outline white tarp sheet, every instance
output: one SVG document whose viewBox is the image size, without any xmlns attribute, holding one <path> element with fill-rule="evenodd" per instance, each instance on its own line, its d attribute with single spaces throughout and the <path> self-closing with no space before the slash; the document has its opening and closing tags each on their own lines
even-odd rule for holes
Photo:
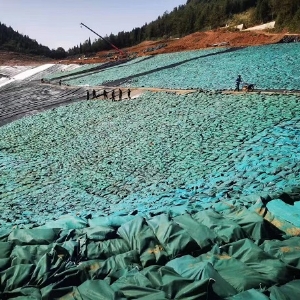
<svg viewBox="0 0 300 300">
<path fill-rule="evenodd" d="M 4 82 L 0 82 L 0 87 L 4 86 L 5 85 L 14 81 L 21 80 L 23 80 L 27 78 L 45 70 L 49 68 L 55 64 L 45 64 L 40 66 L 39 66 L 35 68 L 27 70 L 17 75 L 10 79 L 5 80 Z"/>
</svg>

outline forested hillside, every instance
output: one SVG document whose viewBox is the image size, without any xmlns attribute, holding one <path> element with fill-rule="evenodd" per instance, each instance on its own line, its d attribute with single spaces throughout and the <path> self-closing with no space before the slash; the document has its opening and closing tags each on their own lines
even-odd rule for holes
<svg viewBox="0 0 300 300">
<path fill-rule="evenodd" d="M 141 27 L 135 28 L 129 32 L 120 32 L 116 35 L 112 34 L 106 38 L 118 47 L 122 48 L 134 45 L 146 40 L 156 39 L 166 37 L 181 37 L 194 32 L 199 31 L 209 30 L 228 25 L 237 25 L 243 22 L 246 27 L 252 26 L 271 21 L 276 21 L 276 31 L 280 31 L 284 29 L 294 32 L 300 32 L 300 0 L 187 0 L 186 5 L 181 5 L 173 9 L 170 13 L 166 12 L 156 20 Z M 90 39 L 81 44 L 69 50 L 69 54 L 74 54 L 94 52 L 109 49 L 111 49 L 111 45 L 100 39 L 93 42 L 92 44 Z"/>
<path fill-rule="evenodd" d="M 31 39 L 26 35 L 23 35 L 15 31 L 10 27 L 8 27 L 0 22 L 0 50 L 3 50 L 16 52 L 30 54 L 41 55 L 52 58 L 62 58 L 66 57 L 66 53 L 63 48 L 59 48 L 55 50 L 51 50 L 47 47 L 40 44 L 35 40 Z"/>
</svg>

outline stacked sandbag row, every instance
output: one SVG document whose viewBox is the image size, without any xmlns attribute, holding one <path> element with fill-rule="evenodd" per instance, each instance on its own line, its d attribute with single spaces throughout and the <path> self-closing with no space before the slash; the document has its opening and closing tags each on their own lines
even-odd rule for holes
<svg viewBox="0 0 300 300">
<path fill-rule="evenodd" d="M 100 294 L 105 299 L 152 299 L 154 295 L 159 299 L 241 299 L 277 299 L 276 295 L 287 294 L 292 300 L 300 290 L 300 256 L 299 252 L 300 236 L 289 236 L 263 217 L 271 214 L 266 207 L 273 201 L 271 197 L 262 197 L 255 196 L 227 202 L 218 202 L 202 210 L 186 213 L 158 214 L 148 218 L 131 215 L 115 217 L 82 218 L 69 216 L 49 223 L 40 228 L 28 229 L 0 230 L 0 261 L 1 299 L 24 299 L 30 295 L 31 299 L 100 299 Z M 286 193 L 278 196 L 285 200 L 299 198 L 299 194 L 290 196 Z M 299 201 L 295 201 L 294 205 L 298 206 Z"/>
</svg>

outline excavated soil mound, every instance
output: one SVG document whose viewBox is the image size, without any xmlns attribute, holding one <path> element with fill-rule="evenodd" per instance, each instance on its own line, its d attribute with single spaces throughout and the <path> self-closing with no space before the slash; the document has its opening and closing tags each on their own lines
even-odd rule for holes
<svg viewBox="0 0 300 300">
<path fill-rule="evenodd" d="M 224 43 L 234 47 L 270 44 L 279 42 L 284 36 L 284 34 L 270 34 L 259 32 L 231 32 L 219 30 L 214 31 L 202 32 L 197 32 L 182 38 L 173 40 L 167 42 L 167 46 L 158 50 L 154 52 L 155 54 L 164 53 L 192 50 L 205 48 Z M 140 48 L 145 47 L 141 43 Z M 136 47 L 136 51 L 138 51 L 140 47 Z M 149 45 L 145 46 L 149 48 Z"/>
<path fill-rule="evenodd" d="M 32 66 L 37 66 L 43 64 L 49 63 L 53 63 L 56 61 L 49 58 L 41 56 L 24 54 L 20 53 L 13 52 L 9 52 L 0 50 L 0 66 L 23 66 L 27 65 Z"/>
</svg>

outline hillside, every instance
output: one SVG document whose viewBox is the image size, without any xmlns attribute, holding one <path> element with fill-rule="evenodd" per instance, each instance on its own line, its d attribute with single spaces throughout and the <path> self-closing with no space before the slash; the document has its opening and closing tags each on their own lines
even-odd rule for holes
<svg viewBox="0 0 300 300">
<path fill-rule="evenodd" d="M 262 45 L 278 43 L 283 39 L 286 34 L 284 33 L 272 33 L 261 31 L 257 31 L 233 32 L 221 29 L 203 32 L 198 32 L 191 34 L 179 39 L 173 39 L 154 41 L 145 41 L 135 46 L 123 49 L 130 55 L 139 56 L 151 55 L 184 51 L 202 49 L 226 44 L 227 46 L 234 47 L 240 47 Z M 90 57 L 84 59 L 84 63 L 106 62 L 116 51 L 112 50 L 110 51 L 101 51 Z M 64 63 L 82 63 L 82 58 L 79 59 L 72 59 L 64 60 Z"/>
<path fill-rule="evenodd" d="M 232 47 L 241 47 L 262 45 L 278 43 L 283 40 L 283 38 L 291 34 L 283 32 L 279 33 L 269 33 L 271 32 L 261 30 L 257 31 L 232 31 L 224 29 L 217 29 L 203 32 L 196 32 L 181 38 L 171 39 L 163 39 L 155 41 L 144 41 L 137 45 L 122 49 L 125 51 L 131 56 L 142 56 L 193 50 L 202 49 L 225 45 Z M 56 60 L 42 56 L 26 54 L 0 50 L 0 65 L 6 65 L 10 66 L 17 65 L 38 65 L 51 62 L 51 63 L 60 62 L 61 60 Z M 105 62 L 115 55 L 115 50 L 111 50 L 107 51 L 100 51 L 95 54 L 90 54 L 89 57 L 84 57 L 84 55 L 73 57 L 62 60 L 64 63 L 90 63 Z M 295 36 L 300 37 L 300 34 Z"/>
<path fill-rule="evenodd" d="M 273 43 L 272 38 L 269 43 L 265 37 L 262 41 L 250 35 L 250 41 L 244 41 L 244 35 L 219 36 L 220 34 L 215 35 L 210 31 L 226 27 L 233 33 L 237 26 L 242 24 L 243 28 L 247 28 L 271 22 L 275 22 L 274 32 L 278 33 L 287 31 L 295 33 L 299 33 L 300 13 L 300 2 L 297 0 L 286 0 L 282 1 L 276 0 L 216 0 L 212 1 L 202 0 L 188 0 L 185 5 L 180 5 L 176 7 L 170 12 L 166 12 L 161 16 L 149 23 L 126 32 L 122 31 L 92 41 L 90 37 L 84 42 L 69 49 L 67 51 L 61 47 L 51 50 L 25 35 L 20 34 L 12 28 L 5 25 L 0 22 L 0 51 L 11 51 L 26 54 L 43 56 L 57 60 L 73 57 L 86 55 L 90 56 L 103 51 L 109 51 L 112 44 L 121 49 L 132 47 L 140 48 L 139 44 L 155 45 L 152 47 L 161 49 L 166 48 L 158 44 L 152 44 L 146 41 L 156 41 L 167 40 L 168 48 L 156 53 L 179 51 L 202 48 L 219 43 L 215 40 L 224 39 L 220 43 L 229 43 L 234 46 L 243 45 Z M 196 39 L 192 41 L 196 45 L 183 46 L 186 36 L 197 33 Z M 211 34 L 201 36 L 201 41 L 197 40 L 199 32 L 208 32 Z M 170 46 L 172 39 L 179 39 L 178 45 Z M 145 52 L 154 52 L 144 48 Z M 26 56 L 24 56 L 24 61 L 27 61 Z M 236 39 L 241 40 L 241 42 L 234 40 Z"/>
<path fill-rule="evenodd" d="M 278 32 L 287 31 L 295 33 L 299 33 L 300 13 L 300 2 L 297 0 L 286 0 L 282 1 L 276 0 L 215 0 L 211 1 L 205 0 L 188 0 L 186 4 L 177 6 L 170 12 L 166 12 L 155 20 L 141 27 L 135 28 L 128 32 L 123 31 L 116 34 L 111 34 L 105 37 L 105 40 L 100 39 L 96 40 L 92 43 L 90 39 L 68 50 L 68 55 L 78 55 L 83 54 L 87 55 L 101 51 L 110 49 L 109 42 L 120 48 L 130 47 L 149 40 L 158 40 L 164 38 L 181 38 L 193 33 L 207 31 L 229 26 L 233 30 L 238 25 L 243 24 L 243 28 L 248 28 L 266 23 L 275 22 L 274 32 Z"/>
<path fill-rule="evenodd" d="M 5 66 L 23 66 L 28 65 L 32 66 L 39 65 L 51 62 L 55 62 L 55 60 L 43 56 L 20 53 L 10 51 L 0 50 L 0 65 Z"/>
<path fill-rule="evenodd" d="M 5 25 L 0 22 L 0 51 L 8 51 L 25 54 L 26 55 L 33 55 L 42 56 L 50 58 L 55 58 L 57 59 L 66 57 L 66 53 L 64 49 L 60 47 L 55 50 L 55 49 L 50 50 L 48 47 L 38 43 L 36 40 L 32 39 L 26 35 L 21 34 L 17 31 L 12 28 Z"/>
</svg>

